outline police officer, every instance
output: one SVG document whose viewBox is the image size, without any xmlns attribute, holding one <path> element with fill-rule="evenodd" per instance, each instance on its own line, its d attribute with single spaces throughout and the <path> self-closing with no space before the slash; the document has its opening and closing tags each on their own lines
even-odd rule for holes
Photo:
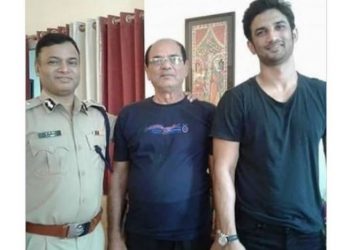
<svg viewBox="0 0 350 250">
<path fill-rule="evenodd" d="M 50 33 L 44 36 L 38 43 L 36 49 L 36 71 L 40 78 L 42 92 L 39 97 L 29 100 L 26 107 L 26 246 L 27 250 L 53 250 L 57 249 L 92 250 L 104 250 L 104 232 L 100 222 L 101 216 L 101 204 L 103 192 L 104 161 L 106 145 L 106 120 L 99 109 L 104 107 L 92 102 L 82 102 L 74 93 L 80 81 L 80 52 L 74 40 L 67 35 Z M 114 118 L 110 116 L 110 122 L 113 123 Z"/>
</svg>

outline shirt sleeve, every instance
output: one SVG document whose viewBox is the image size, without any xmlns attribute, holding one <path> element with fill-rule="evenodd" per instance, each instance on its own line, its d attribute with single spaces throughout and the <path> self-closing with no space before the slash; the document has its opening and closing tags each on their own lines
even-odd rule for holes
<svg viewBox="0 0 350 250">
<path fill-rule="evenodd" d="M 121 113 L 116 120 L 114 130 L 113 136 L 114 146 L 114 161 L 128 161 L 129 159 L 128 149 L 127 145 L 127 141 L 125 137 L 125 129 L 124 131 L 125 125 L 125 119 L 123 114 Z"/>
<path fill-rule="evenodd" d="M 244 117 L 243 112 L 242 96 L 239 92 L 233 89 L 226 91 L 226 92 L 220 100 L 216 110 L 212 127 L 211 134 L 213 138 L 215 138 L 232 141 L 240 141 L 242 136 L 244 123 L 243 118 Z"/>
</svg>

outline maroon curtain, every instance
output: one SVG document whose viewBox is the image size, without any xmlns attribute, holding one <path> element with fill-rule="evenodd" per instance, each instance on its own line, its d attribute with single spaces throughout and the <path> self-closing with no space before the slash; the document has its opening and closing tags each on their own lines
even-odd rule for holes
<svg viewBox="0 0 350 250">
<path fill-rule="evenodd" d="M 107 95 L 107 99 L 105 105 L 108 111 L 113 114 L 118 114 L 123 104 L 123 91 L 122 80 L 121 67 L 120 34 L 120 26 L 119 17 L 115 16 L 108 16 L 107 27 L 107 45 L 106 43 L 107 51 L 106 55 L 107 59 L 107 81 L 106 85 Z"/>
<path fill-rule="evenodd" d="M 143 10 L 135 9 L 135 17 L 134 22 L 135 20 L 134 29 L 134 34 L 135 40 L 134 38 L 135 62 L 135 99 L 136 101 L 144 99 L 145 95 L 145 86 L 144 63 L 144 14 Z"/>
<path fill-rule="evenodd" d="M 123 96 L 123 105 L 129 104 L 135 101 L 135 76 L 134 72 L 136 72 L 135 67 L 134 34 L 133 30 L 134 28 L 134 15 L 130 13 L 121 13 L 120 24 L 120 33 L 123 38 L 120 42 L 121 42 L 121 49 L 122 67 L 122 77 L 123 91 L 124 89 Z"/>
<path fill-rule="evenodd" d="M 143 10 L 135 10 L 135 13 L 120 13 L 120 17 L 114 16 L 108 16 L 106 31 L 106 54 L 103 56 L 106 62 L 104 73 L 107 75 L 104 89 L 108 92 L 104 96 L 103 102 L 109 112 L 113 114 L 117 115 L 124 106 L 143 99 L 145 95 L 144 92 L 144 69 L 143 64 L 144 42 L 144 31 Z"/>
<path fill-rule="evenodd" d="M 108 99 L 107 92 L 108 94 L 107 87 L 107 66 L 106 68 L 107 62 L 107 47 L 105 46 L 107 43 L 107 18 L 103 17 L 99 17 L 100 32 L 99 37 L 100 35 L 100 44 L 98 44 L 99 49 L 101 54 L 101 64 L 100 68 L 101 72 L 100 71 L 101 77 L 101 85 L 102 91 L 101 89 L 102 95 L 102 102 L 106 107 L 106 103 L 108 103 Z"/>
</svg>

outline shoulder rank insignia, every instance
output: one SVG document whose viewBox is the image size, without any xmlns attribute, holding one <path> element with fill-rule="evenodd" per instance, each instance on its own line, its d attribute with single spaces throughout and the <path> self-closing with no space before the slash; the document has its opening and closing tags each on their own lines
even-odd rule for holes
<svg viewBox="0 0 350 250">
<path fill-rule="evenodd" d="M 82 102 L 81 108 L 81 112 L 82 111 L 86 113 L 88 109 L 88 108 L 85 102 Z"/>
<path fill-rule="evenodd" d="M 49 109 L 51 111 L 55 108 L 56 104 L 52 99 L 49 98 L 45 100 L 44 103 L 48 110 Z"/>
<path fill-rule="evenodd" d="M 28 110 L 36 107 L 42 104 L 41 103 L 41 102 L 39 98 L 37 97 L 26 101 L 26 110 Z"/>
</svg>

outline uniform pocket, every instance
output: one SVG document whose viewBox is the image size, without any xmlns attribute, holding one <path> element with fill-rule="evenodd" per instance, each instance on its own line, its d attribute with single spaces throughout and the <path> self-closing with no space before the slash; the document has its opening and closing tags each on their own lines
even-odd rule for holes
<svg viewBox="0 0 350 250">
<path fill-rule="evenodd" d="M 93 158 L 97 161 L 92 161 L 95 162 L 96 162 L 96 164 L 92 164 L 97 166 L 102 170 L 104 170 L 105 163 L 103 159 L 96 151 L 95 146 L 97 146 L 101 151 L 101 153 L 105 159 L 106 147 L 106 139 L 105 135 L 99 135 L 91 134 L 87 134 L 86 137 L 89 149 L 94 152 L 92 153 L 94 156 Z"/>
<path fill-rule="evenodd" d="M 69 149 L 65 140 L 61 137 L 56 137 L 52 138 L 42 138 L 44 139 L 37 138 L 33 138 L 29 140 L 29 144 L 31 155 L 32 161 L 29 166 L 34 170 L 36 174 L 40 176 L 55 175 L 62 175 L 67 171 L 67 167 L 64 161 L 66 159 Z"/>
<path fill-rule="evenodd" d="M 88 144 L 90 149 L 95 151 L 95 145 L 99 146 L 104 154 L 105 154 L 106 141 L 106 137 L 104 135 L 100 135 L 88 134 L 86 136 Z"/>
</svg>

